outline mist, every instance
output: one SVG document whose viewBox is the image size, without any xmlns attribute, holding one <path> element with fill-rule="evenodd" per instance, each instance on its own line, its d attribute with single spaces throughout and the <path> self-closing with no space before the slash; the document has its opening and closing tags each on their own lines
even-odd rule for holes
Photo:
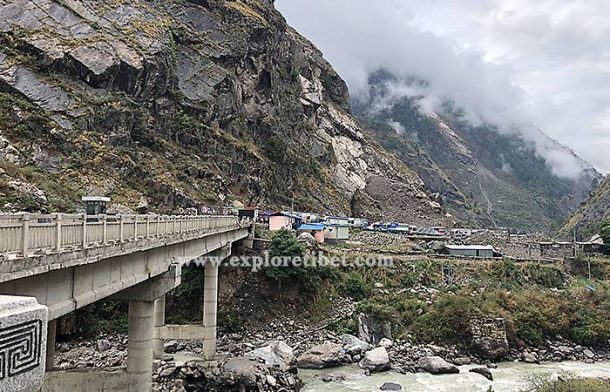
<svg viewBox="0 0 610 392">
<path fill-rule="evenodd" d="M 559 148 L 541 134 L 541 118 L 550 117 L 549 123 L 553 124 L 552 113 L 544 113 L 534 104 L 528 91 L 515 75 L 522 73 L 514 62 L 496 60 L 500 56 L 492 50 L 482 51 L 478 45 L 469 45 L 467 39 L 451 38 L 452 15 L 432 18 L 445 20 L 446 24 L 439 27 L 426 22 L 419 13 L 425 7 L 430 15 L 445 9 L 437 5 L 450 2 L 441 0 L 433 2 L 437 8 L 428 5 L 420 6 L 410 0 L 386 0 L 379 2 L 360 0 L 312 0 L 305 2 L 278 0 L 276 5 L 294 27 L 315 43 L 349 85 L 352 96 L 357 98 L 367 94 L 369 74 L 383 68 L 398 77 L 397 85 L 388 87 L 394 97 L 407 96 L 420 96 L 420 110 L 427 112 L 435 111 L 442 102 L 449 100 L 465 111 L 468 120 L 475 125 L 489 123 L 508 133 L 518 129 L 524 138 L 535 145 L 539 154 L 547 160 L 558 175 L 572 178 L 578 177 L 587 166 L 568 149 Z M 479 18 L 493 8 L 495 1 L 473 2 L 479 6 Z M 406 82 L 412 76 L 428 82 L 415 89 Z M 595 154 L 582 154 L 599 164 L 604 158 Z M 571 138 L 554 137 L 561 142 L 572 145 Z M 561 130 L 554 135 L 549 129 L 543 129 L 552 136 L 565 135 Z M 610 162 L 607 166 L 601 165 L 603 170 L 610 170 Z M 602 141 L 610 143 L 610 137 L 605 137 Z M 456 19 L 464 16 L 456 13 Z"/>
</svg>

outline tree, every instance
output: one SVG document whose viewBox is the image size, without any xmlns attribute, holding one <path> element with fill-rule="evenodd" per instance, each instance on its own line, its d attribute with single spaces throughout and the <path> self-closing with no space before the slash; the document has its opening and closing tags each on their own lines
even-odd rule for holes
<svg viewBox="0 0 610 392">
<path fill-rule="evenodd" d="M 273 234 L 269 250 L 269 258 L 271 259 L 275 257 L 303 257 L 305 253 L 305 247 L 300 243 L 297 240 L 291 232 L 285 229 L 283 229 Z M 272 267 L 266 268 L 265 272 L 268 277 L 277 281 L 281 289 L 281 281 L 289 278 L 293 276 L 298 275 L 302 268 L 289 265 L 290 266 Z"/>
<path fill-rule="evenodd" d="M 602 221 L 600 232 L 600 236 L 601 236 L 604 242 L 605 246 L 607 250 L 610 250 L 610 220 L 604 220 L 606 221 Z"/>
</svg>

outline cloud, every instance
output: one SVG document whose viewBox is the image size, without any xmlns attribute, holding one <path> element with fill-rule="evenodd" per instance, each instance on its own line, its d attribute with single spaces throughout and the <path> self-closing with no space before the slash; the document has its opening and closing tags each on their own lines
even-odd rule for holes
<svg viewBox="0 0 610 392">
<path fill-rule="evenodd" d="M 366 0 L 311 0 L 307 1 L 277 0 L 276 5 L 291 24 L 316 44 L 348 83 L 353 95 L 364 94 L 369 73 L 382 68 L 402 77 L 416 76 L 428 81 L 422 108 L 429 110 L 436 103 L 451 98 L 471 115 L 471 119 L 491 122 L 507 129 L 518 127 L 524 130 L 525 136 L 536 144 L 540 153 L 552 163 L 559 174 L 570 176 L 581 166 L 571 153 L 553 146 L 538 133 L 540 128 L 552 137 L 571 147 L 601 170 L 610 173 L 610 161 L 605 156 L 605 151 L 610 151 L 610 57 L 610 24 L 606 23 L 610 10 L 610 2 L 603 0 L 541 0 L 533 3 L 528 0 L 437 0 L 426 2 L 411 0 L 385 0 L 381 2 Z"/>
</svg>

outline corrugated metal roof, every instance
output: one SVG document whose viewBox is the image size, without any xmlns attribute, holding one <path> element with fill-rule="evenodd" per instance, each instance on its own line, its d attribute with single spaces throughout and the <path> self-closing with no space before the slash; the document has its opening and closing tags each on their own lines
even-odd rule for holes
<svg viewBox="0 0 610 392">
<path fill-rule="evenodd" d="M 485 245 L 487 246 L 481 245 L 446 245 L 446 248 L 452 250 L 494 250 L 494 247 L 490 245 Z"/>
<path fill-rule="evenodd" d="M 308 230 L 315 231 L 320 231 L 324 230 L 325 226 L 324 224 L 303 224 L 297 229 L 300 231 Z"/>
</svg>

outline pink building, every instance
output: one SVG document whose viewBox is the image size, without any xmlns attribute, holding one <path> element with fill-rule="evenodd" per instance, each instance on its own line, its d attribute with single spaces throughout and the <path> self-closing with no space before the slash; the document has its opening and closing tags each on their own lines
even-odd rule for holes
<svg viewBox="0 0 610 392">
<path fill-rule="evenodd" d="M 284 229 L 291 230 L 293 225 L 295 221 L 294 217 L 292 217 L 282 213 L 275 213 L 269 217 L 269 231 L 278 231 Z"/>
</svg>

